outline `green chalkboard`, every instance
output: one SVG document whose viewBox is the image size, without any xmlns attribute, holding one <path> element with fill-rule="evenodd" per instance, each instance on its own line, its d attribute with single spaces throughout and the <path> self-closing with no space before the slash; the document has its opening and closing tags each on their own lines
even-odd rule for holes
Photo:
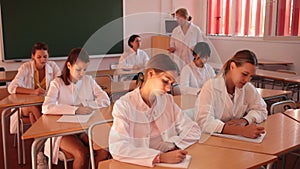
<svg viewBox="0 0 300 169">
<path fill-rule="evenodd" d="M 45 42 L 49 45 L 51 57 L 63 57 L 67 56 L 70 50 L 75 47 L 84 47 L 90 55 L 118 54 L 123 52 L 123 7 L 122 0 L 46 0 L 42 1 L 38 0 L 0 0 L 1 7 L 2 30 L 4 54 L 4 60 L 16 60 L 27 59 L 31 57 L 31 51 L 32 45 L 36 42 Z"/>
</svg>

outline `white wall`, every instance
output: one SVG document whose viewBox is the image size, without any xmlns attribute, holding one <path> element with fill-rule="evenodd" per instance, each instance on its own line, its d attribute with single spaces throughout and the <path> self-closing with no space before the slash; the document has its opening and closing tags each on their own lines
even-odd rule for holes
<svg viewBox="0 0 300 169">
<path fill-rule="evenodd" d="M 141 34 L 143 40 L 142 44 L 142 48 L 146 50 L 150 55 L 151 37 L 154 34 L 163 34 L 163 20 L 168 17 L 179 7 L 185 7 L 189 9 L 190 14 L 193 18 L 193 22 L 197 25 L 205 32 L 206 26 L 206 0 L 129 0 L 123 0 L 124 8 L 124 38 L 125 46 L 127 46 L 127 37 L 134 33 Z M 268 40 L 256 39 L 226 38 L 208 37 L 213 51 L 211 61 L 220 63 L 224 62 L 236 52 L 241 49 L 251 49 L 257 54 L 258 58 L 277 60 L 291 61 L 295 64 L 291 67 L 300 75 L 300 59 L 298 58 L 300 54 L 300 42 L 277 42 Z M 110 63 L 118 61 L 117 57 L 112 58 L 106 58 L 102 60 L 101 65 L 99 69 L 107 69 Z M 16 70 L 21 63 L 6 63 L 0 62 L 0 66 L 4 66 L 8 70 Z M 93 59 L 91 63 L 99 63 L 99 59 Z M 63 61 L 58 61 L 59 66 L 63 64 Z"/>
</svg>

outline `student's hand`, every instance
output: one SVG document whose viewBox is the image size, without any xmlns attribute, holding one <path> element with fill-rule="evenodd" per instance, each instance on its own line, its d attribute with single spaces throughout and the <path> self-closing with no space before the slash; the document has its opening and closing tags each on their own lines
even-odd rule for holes
<svg viewBox="0 0 300 169">
<path fill-rule="evenodd" d="M 168 50 L 170 53 L 174 53 L 176 50 L 176 48 L 175 47 L 172 47 L 168 48 Z"/>
<path fill-rule="evenodd" d="M 42 88 L 36 88 L 38 89 L 34 89 L 33 94 L 36 95 L 45 95 L 46 91 Z"/>
<path fill-rule="evenodd" d="M 242 118 L 240 119 L 233 119 L 226 122 L 226 124 L 233 125 L 237 125 L 244 126 L 248 125 L 248 121 L 246 119 Z"/>
<path fill-rule="evenodd" d="M 77 111 L 76 109 L 75 114 L 88 114 L 92 113 L 93 109 L 89 107 L 85 106 L 87 107 L 81 107 L 77 108 Z"/>
<path fill-rule="evenodd" d="M 185 150 L 173 150 L 175 151 L 165 152 L 167 153 L 162 153 L 160 156 L 160 162 L 165 163 L 179 163 L 185 159 L 186 155 L 188 152 Z"/>
<path fill-rule="evenodd" d="M 242 132 L 242 136 L 244 136 L 250 138 L 256 138 L 260 136 L 261 136 L 261 134 L 265 133 L 265 131 L 264 127 L 260 127 L 255 125 L 256 124 L 249 124 L 251 125 L 244 126 Z"/>
</svg>

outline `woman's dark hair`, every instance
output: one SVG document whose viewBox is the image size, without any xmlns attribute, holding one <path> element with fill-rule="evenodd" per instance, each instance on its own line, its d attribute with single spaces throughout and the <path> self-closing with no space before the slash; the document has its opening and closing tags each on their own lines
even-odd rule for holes
<svg viewBox="0 0 300 169">
<path fill-rule="evenodd" d="M 49 54 L 49 49 L 47 44 L 43 42 L 38 42 L 34 44 L 32 48 L 32 52 L 31 50 L 32 55 L 35 55 L 37 49 L 38 50 L 47 50 Z"/>
<path fill-rule="evenodd" d="M 75 64 L 77 60 L 79 60 L 85 63 L 87 63 L 91 60 L 89 60 L 89 56 L 87 52 L 82 48 L 75 48 L 71 50 L 66 61 L 62 70 L 62 75 L 60 76 L 64 82 L 65 85 L 69 85 L 71 83 L 69 82 L 70 70 L 69 70 L 67 65 L 69 62 L 72 66 L 73 65 Z"/>
<path fill-rule="evenodd" d="M 132 34 L 128 40 L 128 45 L 131 49 L 133 47 L 131 43 L 135 41 L 134 40 L 138 37 L 139 37 L 141 36 L 137 35 L 134 34 L 133 36 Z"/>
<path fill-rule="evenodd" d="M 192 19 L 191 15 L 190 17 L 187 10 L 188 9 L 182 8 L 178 8 L 180 9 L 177 9 L 175 13 L 185 18 L 189 21 L 193 20 Z"/>
<path fill-rule="evenodd" d="M 259 65 L 258 64 L 257 58 L 255 54 L 251 51 L 247 50 L 242 50 L 240 51 L 239 51 L 230 59 L 224 64 L 223 68 L 224 74 L 227 74 L 230 69 L 230 65 L 233 61 L 235 63 L 237 67 L 239 67 L 243 65 L 245 63 L 249 63 L 255 66 Z"/>
<path fill-rule="evenodd" d="M 199 42 L 199 44 L 198 42 L 194 48 L 193 53 L 194 57 L 195 56 L 199 54 L 200 54 L 200 58 L 206 57 L 210 57 L 211 51 L 209 45 L 205 42 Z"/>
</svg>

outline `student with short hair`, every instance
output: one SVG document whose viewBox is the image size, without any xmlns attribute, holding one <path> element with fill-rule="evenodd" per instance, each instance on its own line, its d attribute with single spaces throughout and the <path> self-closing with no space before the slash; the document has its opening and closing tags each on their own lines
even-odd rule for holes
<svg viewBox="0 0 300 169">
<path fill-rule="evenodd" d="M 87 52 L 81 48 L 73 48 L 71 51 L 64 65 L 61 76 L 56 78 L 51 82 L 50 87 L 42 107 L 43 114 L 90 114 L 94 110 L 102 107 L 106 107 L 110 105 L 110 101 L 108 96 L 95 81 L 92 77 L 85 74 L 90 60 Z M 57 164 L 58 162 L 58 158 L 59 148 L 66 152 L 70 153 L 74 157 L 73 168 L 80 169 L 80 168 L 84 169 L 88 167 L 89 162 L 88 158 L 89 153 L 88 148 L 85 144 L 88 144 L 86 134 L 82 134 L 80 135 L 72 135 L 56 137 L 53 138 L 53 143 L 52 147 L 53 151 L 53 159 L 52 163 Z M 102 160 L 106 159 L 109 153 L 102 148 L 97 154 L 95 158 Z M 48 139 L 45 145 L 45 153 L 49 158 L 50 154 L 50 140 Z"/>
<path fill-rule="evenodd" d="M 263 127 L 256 126 L 256 123 L 260 123 L 265 120 L 266 120 L 267 116 L 266 104 L 254 86 L 250 82 L 252 76 L 255 75 L 257 63 L 257 59 L 255 54 L 248 50 L 240 50 L 224 64 L 222 72 L 215 78 L 209 80 L 203 86 L 196 102 L 195 120 L 204 132 L 210 133 L 222 133 L 227 134 L 240 135 L 251 138 L 256 138 L 265 132 Z"/>
<path fill-rule="evenodd" d="M 128 40 L 128 45 L 130 48 L 130 49 L 124 52 L 121 56 L 119 60 L 118 68 L 123 69 L 143 69 L 146 65 L 149 60 L 149 57 L 146 52 L 140 49 L 141 43 L 141 37 L 138 35 L 134 35 L 136 34 L 132 35 L 131 35 Z"/>
<path fill-rule="evenodd" d="M 191 50 L 197 43 L 203 41 L 203 37 L 202 32 L 199 27 L 194 24 L 191 22 L 192 18 L 189 14 L 187 9 L 183 8 L 180 8 L 176 10 L 175 15 L 178 25 L 172 32 L 170 43 L 170 47 L 168 50 L 175 55 L 174 60 L 177 64 L 180 70 L 187 64 L 192 60 L 193 56 Z"/>
<path fill-rule="evenodd" d="M 114 159 L 121 161 L 150 167 L 160 162 L 167 163 L 178 163 L 185 159 L 187 152 L 185 149 L 199 140 L 201 134 L 199 126 L 185 114 L 181 110 L 174 101 L 172 96 L 167 93 L 170 89 L 176 78 L 179 72 L 177 65 L 168 55 L 162 54 L 158 54 L 150 59 L 145 69 L 145 74 L 144 81 L 141 86 L 121 97 L 114 105 L 113 113 L 114 122 L 110 132 L 109 143 L 109 149 Z"/>
<path fill-rule="evenodd" d="M 214 70 L 208 63 L 207 65 L 207 60 L 209 59 L 211 52 L 209 45 L 205 42 L 198 42 L 194 48 L 193 53 L 194 58 L 192 62 L 183 67 L 180 77 L 180 83 L 181 93 L 183 94 L 187 94 L 198 95 L 200 92 L 202 87 L 206 81 L 212 78 L 216 75 Z"/>
</svg>

